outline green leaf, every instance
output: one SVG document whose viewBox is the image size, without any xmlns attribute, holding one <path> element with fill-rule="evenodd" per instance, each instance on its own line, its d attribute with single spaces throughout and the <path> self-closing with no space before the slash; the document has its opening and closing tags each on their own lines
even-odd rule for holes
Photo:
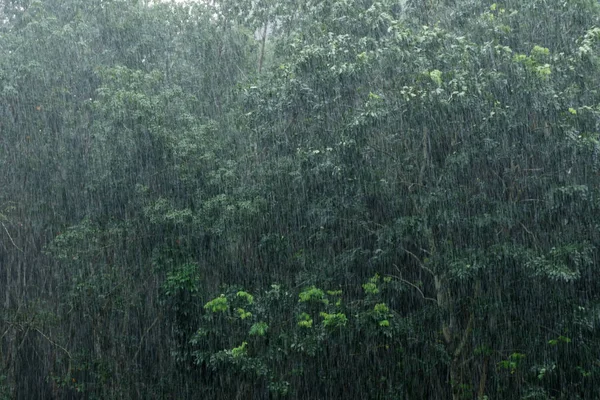
<svg viewBox="0 0 600 400">
<path fill-rule="evenodd" d="M 329 301 L 325 298 L 325 294 L 322 289 L 318 289 L 314 285 L 303 291 L 299 294 L 299 302 L 319 302 L 325 304 L 329 304 Z"/>
<path fill-rule="evenodd" d="M 345 326 L 347 324 L 348 320 L 344 313 L 338 313 L 330 314 L 322 311 L 319 315 L 323 318 L 322 322 L 324 327 L 331 328 L 337 328 Z"/>
<path fill-rule="evenodd" d="M 389 310 L 388 306 L 384 303 L 379 303 L 374 306 L 374 311 L 377 313 L 383 314 L 387 314 L 389 311 Z"/>
<path fill-rule="evenodd" d="M 376 284 L 372 282 L 369 282 L 362 285 L 362 286 L 366 294 L 375 294 L 379 293 L 379 290 Z"/>
<path fill-rule="evenodd" d="M 302 312 L 298 317 L 298 326 L 306 328 L 311 328 L 313 323 L 313 319 L 311 318 L 309 314 Z"/>
<path fill-rule="evenodd" d="M 240 319 L 244 320 L 244 319 L 252 317 L 252 313 L 248 312 L 241 308 L 237 308 L 236 310 L 240 318 Z"/>
<path fill-rule="evenodd" d="M 433 82 L 434 82 L 439 86 L 441 86 L 442 82 L 442 72 L 436 69 L 430 71 L 429 75 Z"/>
<path fill-rule="evenodd" d="M 247 303 L 249 304 L 253 304 L 254 300 L 254 297 L 250 294 L 244 291 L 238 291 L 236 295 L 238 297 L 246 299 Z"/>
<path fill-rule="evenodd" d="M 231 350 L 231 355 L 235 358 L 239 358 L 245 356 L 247 353 L 247 345 L 248 343 L 244 341 L 241 345 L 232 349 Z"/>
<path fill-rule="evenodd" d="M 253 324 L 252 327 L 251 326 L 249 333 L 251 336 L 264 336 L 267 332 L 269 328 L 268 324 L 265 322 L 260 322 Z"/>
<path fill-rule="evenodd" d="M 204 305 L 204 308 L 214 313 L 227 311 L 229 306 L 228 301 L 224 294 L 221 294 L 220 296 L 210 301 Z"/>
</svg>

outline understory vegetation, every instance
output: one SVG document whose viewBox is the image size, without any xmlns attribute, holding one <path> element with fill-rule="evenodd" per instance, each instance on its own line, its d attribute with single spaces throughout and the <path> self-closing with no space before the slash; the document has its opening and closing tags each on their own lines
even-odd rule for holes
<svg viewBox="0 0 600 400">
<path fill-rule="evenodd" d="M 0 399 L 600 399 L 600 3 L 592 0 L 509 0 L 502 2 L 467 0 L 351 0 L 164 2 L 141 0 L 4 0 L 0 10 Z"/>
</svg>

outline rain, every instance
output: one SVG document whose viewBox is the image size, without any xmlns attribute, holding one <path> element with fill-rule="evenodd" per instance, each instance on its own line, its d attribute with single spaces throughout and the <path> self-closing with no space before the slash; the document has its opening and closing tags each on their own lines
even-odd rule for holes
<svg viewBox="0 0 600 400">
<path fill-rule="evenodd" d="M 384 400 L 600 399 L 600 3 L 595 0 L 209 0 L 0 0 L 0 400 L 154 399 L 277 400 L 379 399 Z"/>
</svg>

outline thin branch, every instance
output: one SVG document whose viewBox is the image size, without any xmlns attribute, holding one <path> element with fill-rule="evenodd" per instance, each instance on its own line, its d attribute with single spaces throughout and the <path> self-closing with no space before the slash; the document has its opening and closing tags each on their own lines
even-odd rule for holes
<svg viewBox="0 0 600 400">
<path fill-rule="evenodd" d="M 422 269 L 428 272 L 433 276 L 435 276 L 434 272 L 430 269 L 424 265 L 424 264 L 419 257 L 410 251 L 406 249 L 403 249 L 403 250 L 415 259 L 418 263 L 421 269 Z"/>
<path fill-rule="evenodd" d="M 140 344 L 139 342 L 138 348 L 134 356 L 133 357 L 134 360 L 138 358 L 137 357 L 141 350 L 141 348 L 145 338 L 149 332 L 155 325 L 158 322 L 159 318 L 160 317 L 156 317 L 152 323 L 146 330 L 140 339 Z"/>
<path fill-rule="evenodd" d="M 409 281 L 406 280 L 398 276 L 387 274 L 387 276 L 397 279 L 402 282 L 414 288 L 419 292 L 423 299 L 431 301 L 437 304 L 437 300 L 425 296 L 422 290 L 417 286 Z"/>
<path fill-rule="evenodd" d="M 521 222 L 519 222 L 522 227 L 523 227 L 526 232 L 535 237 L 535 235 Z"/>
<path fill-rule="evenodd" d="M 473 313 L 471 313 L 467 326 L 463 334 L 462 340 L 461 341 L 459 345 L 456 349 L 454 353 L 454 357 L 457 358 L 461 355 L 462 351 L 465 346 L 471 332 L 473 328 L 474 317 Z"/>
<path fill-rule="evenodd" d="M 2 226 L 7 234 L 11 242 L 16 249 L 23 253 L 23 250 L 18 247 L 14 241 L 8 230 L 3 222 L 0 222 L 2 225 Z"/>
<path fill-rule="evenodd" d="M 268 19 L 267 17 L 264 26 L 263 33 L 261 41 L 261 49 L 260 53 L 258 69 L 258 73 L 261 74 L 262 69 L 264 60 L 265 48 L 267 36 L 268 28 Z"/>
<path fill-rule="evenodd" d="M 526 232 L 532 236 L 535 241 L 539 243 L 539 242 L 535 234 L 528 229 L 522 222 L 519 222 L 520 224 Z"/>
<path fill-rule="evenodd" d="M 423 159 L 419 174 L 419 178 L 418 182 L 419 186 L 423 186 L 424 178 L 426 169 L 429 165 L 429 160 L 430 142 L 429 137 L 428 130 L 426 126 L 424 126 L 423 129 L 422 148 L 423 146 Z"/>
<path fill-rule="evenodd" d="M 489 361 L 489 356 L 485 356 L 483 361 L 483 365 L 482 372 L 480 378 L 478 392 L 478 399 L 483 399 L 484 397 L 485 389 L 487 378 L 488 365 Z"/>
<path fill-rule="evenodd" d="M 27 338 L 27 336 L 30 330 L 29 323 L 25 328 L 22 340 L 21 341 L 17 347 L 17 352 L 19 352 L 22 348 Z"/>
<path fill-rule="evenodd" d="M 247 79 L 247 77 L 245 73 L 239 66 L 239 65 L 236 64 L 237 69 L 239 70 L 242 75 L 243 75 L 244 79 Z"/>
<path fill-rule="evenodd" d="M 0 336 L 0 341 L 7 335 L 11 328 L 9 328 L 11 327 L 7 328 L 5 332 L 1 335 L 3 336 Z"/>
<path fill-rule="evenodd" d="M 35 328 L 35 330 L 53 345 L 66 353 L 69 359 L 72 359 L 72 357 L 69 351 L 64 347 L 60 345 L 51 339 L 47 336 L 40 330 L 37 328 Z"/>
</svg>

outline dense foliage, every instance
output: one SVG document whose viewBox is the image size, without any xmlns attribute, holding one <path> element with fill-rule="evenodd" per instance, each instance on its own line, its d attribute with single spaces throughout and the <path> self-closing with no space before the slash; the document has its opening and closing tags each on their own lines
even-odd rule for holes
<svg viewBox="0 0 600 400">
<path fill-rule="evenodd" d="M 0 6 L 0 285 L 0 399 L 278 399 L 600 399 L 600 102 L 600 5 L 594 0 L 526 0 L 491 3 L 469 0 L 397 0 L 152 2 L 139 0 L 5 0 Z"/>
</svg>

